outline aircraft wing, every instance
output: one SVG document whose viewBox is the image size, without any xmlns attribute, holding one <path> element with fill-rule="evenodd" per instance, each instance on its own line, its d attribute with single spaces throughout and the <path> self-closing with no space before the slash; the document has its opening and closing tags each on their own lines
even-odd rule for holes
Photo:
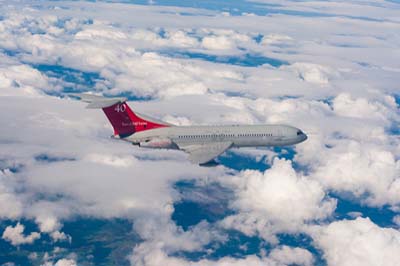
<svg viewBox="0 0 400 266">
<path fill-rule="evenodd" d="M 199 144 L 178 144 L 178 147 L 188 153 L 189 153 L 189 159 L 192 163 L 201 164 L 207 163 L 224 152 L 231 147 L 232 143 L 233 142 L 213 142 L 215 143 Z"/>
</svg>

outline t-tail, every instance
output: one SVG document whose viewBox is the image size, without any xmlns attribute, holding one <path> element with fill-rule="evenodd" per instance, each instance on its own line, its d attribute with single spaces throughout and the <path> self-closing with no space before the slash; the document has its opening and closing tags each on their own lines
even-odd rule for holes
<svg viewBox="0 0 400 266">
<path fill-rule="evenodd" d="M 79 98 L 83 101 L 89 103 L 87 108 L 92 109 L 102 109 L 113 127 L 114 131 L 114 136 L 117 136 L 121 138 L 125 138 L 137 132 L 159 128 L 171 126 L 170 124 L 150 118 L 144 117 L 143 115 L 139 115 L 132 111 L 126 102 L 127 98 L 122 97 L 114 98 L 107 98 L 100 96 L 88 94 L 69 94 L 72 96 Z"/>
</svg>

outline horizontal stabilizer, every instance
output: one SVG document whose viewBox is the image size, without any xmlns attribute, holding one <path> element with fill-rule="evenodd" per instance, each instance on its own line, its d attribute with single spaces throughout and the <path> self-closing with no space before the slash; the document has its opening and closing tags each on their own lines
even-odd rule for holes
<svg viewBox="0 0 400 266">
<path fill-rule="evenodd" d="M 90 102 L 87 106 L 86 108 L 90 109 L 94 109 L 105 108 L 113 105 L 117 103 L 121 103 L 126 101 L 127 100 L 113 99 L 107 99 L 109 100 L 96 101 Z"/>
<path fill-rule="evenodd" d="M 128 98 L 122 97 L 108 98 L 96 95 L 80 93 L 71 93 L 70 96 L 76 97 L 85 102 L 89 103 L 86 108 L 92 109 L 96 109 L 105 108 L 113 105 L 118 103 L 122 103 L 128 100 L 126 99 Z"/>
</svg>

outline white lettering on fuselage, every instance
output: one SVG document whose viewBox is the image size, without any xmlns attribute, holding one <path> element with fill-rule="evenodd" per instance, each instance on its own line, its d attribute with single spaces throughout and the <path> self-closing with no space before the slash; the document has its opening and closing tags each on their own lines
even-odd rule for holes
<svg viewBox="0 0 400 266">
<path fill-rule="evenodd" d="M 147 122 L 143 122 L 142 121 L 138 122 L 133 122 L 125 123 L 127 122 L 122 122 L 122 126 L 146 126 L 147 124 Z"/>
</svg>

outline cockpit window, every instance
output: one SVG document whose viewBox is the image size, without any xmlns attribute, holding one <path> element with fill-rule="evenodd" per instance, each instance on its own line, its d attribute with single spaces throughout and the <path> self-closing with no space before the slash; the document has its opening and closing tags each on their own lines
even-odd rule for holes
<svg viewBox="0 0 400 266">
<path fill-rule="evenodd" d="M 297 136 L 302 135 L 303 135 L 303 132 L 300 130 L 297 131 Z"/>
</svg>

